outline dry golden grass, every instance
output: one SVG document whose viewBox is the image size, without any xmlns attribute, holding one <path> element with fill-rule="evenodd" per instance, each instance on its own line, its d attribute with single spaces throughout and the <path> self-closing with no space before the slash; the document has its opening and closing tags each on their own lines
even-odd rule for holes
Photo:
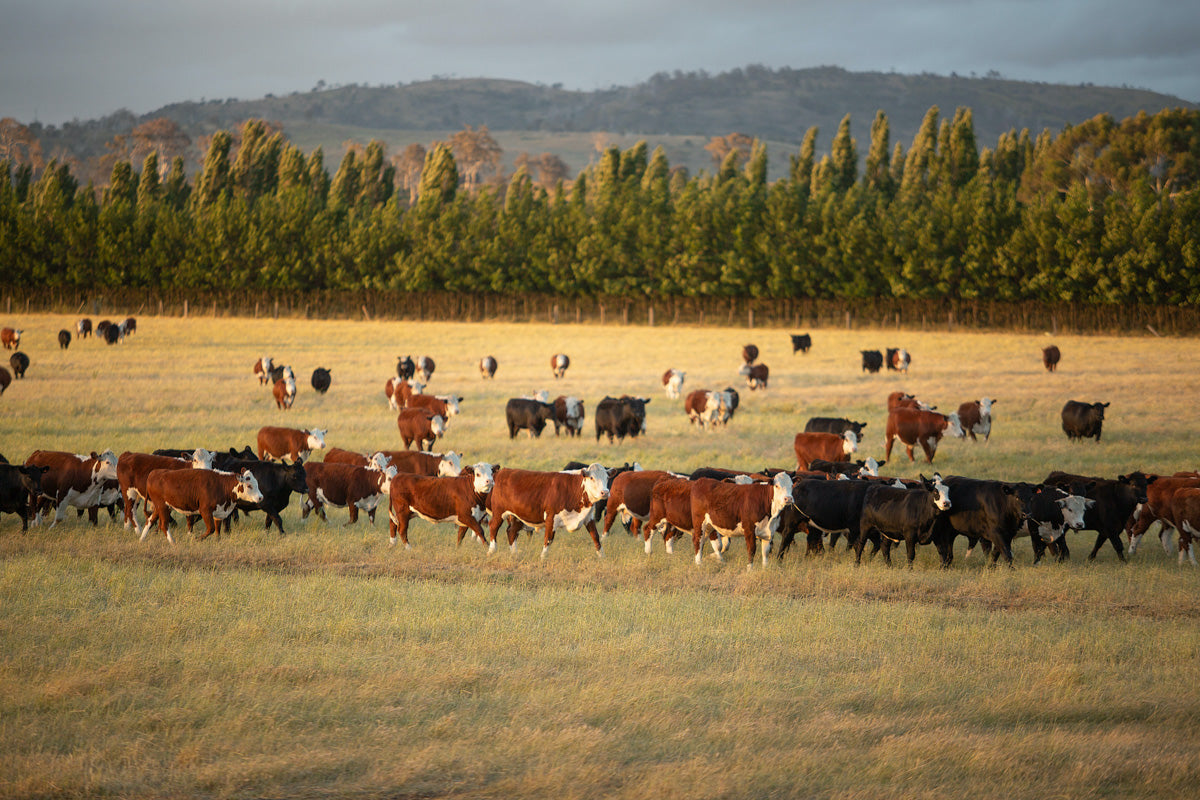
<svg viewBox="0 0 1200 800">
<path fill-rule="evenodd" d="M 295 503 L 283 516 L 290 535 L 263 534 L 257 517 L 220 540 L 140 541 L 117 525 L 76 521 L 21 536 L 15 516 L 0 519 L 0 795 L 28 797 L 764 797 L 1192 797 L 1200 784 L 1192 743 L 1200 713 L 1195 680 L 1200 647 L 1198 574 L 1152 544 L 1121 566 L 1108 548 L 1093 565 L 1081 561 L 1092 537 L 1078 534 L 1072 563 L 1032 567 L 1028 543 L 1018 542 L 1016 570 L 992 570 L 960 556 L 947 572 L 925 551 L 912 572 L 872 562 L 856 570 L 842 550 L 821 559 L 789 558 L 747 573 L 741 554 L 696 568 L 685 555 L 645 554 L 621 532 L 609 538 L 598 560 L 584 534 L 560 534 L 544 563 L 535 540 L 490 559 L 477 544 L 454 548 L 450 527 L 414 525 L 410 552 L 387 547 L 383 525 L 344 528 L 345 511 L 332 510 L 329 525 L 299 521 Z M 866 454 L 882 456 L 883 397 L 902 387 L 945 408 L 986 393 L 1000 399 L 992 443 L 945 442 L 936 462 L 942 472 L 1028 480 L 1056 468 L 1103 474 L 1195 467 L 1197 377 L 1194 341 L 1056 336 L 1065 356 L 1059 374 L 1049 376 L 1038 363 L 1044 336 L 814 330 L 814 352 L 794 357 L 782 330 L 371 323 L 143 318 L 137 335 L 116 348 L 85 340 L 60 353 L 53 335 L 73 319 L 14 317 L 34 365 L 0 400 L 0 451 L 16 462 L 36 448 L 83 450 L 245 444 L 263 423 L 327 427 L 332 445 L 361 449 L 399 446 L 381 388 L 400 354 L 430 354 L 439 364 L 429 389 L 466 397 L 443 445 L 509 467 L 556 468 L 567 460 L 638 461 L 648 467 L 791 465 L 791 438 L 809 415 L 844 413 L 869 422 Z M 648 437 L 623 444 L 506 437 L 503 400 L 542 389 L 583 396 L 590 412 L 605 392 L 651 395 Z M 756 341 L 773 372 L 769 393 L 742 392 L 743 407 L 728 430 L 702 436 L 662 394 L 658 378 L 669 365 L 688 370 L 687 388 L 735 386 L 741 344 Z M 1102 443 L 1067 443 L 1057 411 L 1069 398 L 1112 400 Z M 301 390 L 294 410 L 278 412 L 249 372 L 264 352 L 295 366 Z M 913 351 L 912 375 L 859 373 L 857 350 L 892 345 Z M 307 387 L 317 365 L 333 367 L 333 389 L 322 398 Z M 547 362 L 557 350 L 571 354 L 572 368 L 556 386 Z M 501 362 L 495 382 L 480 381 L 475 363 L 488 352 Z M 928 472 L 928 465 L 893 462 L 893 474 Z"/>
</svg>

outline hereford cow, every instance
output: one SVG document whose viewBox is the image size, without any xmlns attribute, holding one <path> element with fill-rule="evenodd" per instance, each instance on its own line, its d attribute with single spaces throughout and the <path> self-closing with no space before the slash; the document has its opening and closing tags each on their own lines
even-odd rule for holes
<svg viewBox="0 0 1200 800">
<path fill-rule="evenodd" d="M 585 417 L 585 409 L 583 401 L 578 398 L 559 395 L 553 403 L 555 411 L 554 420 L 556 437 L 559 433 L 560 428 L 565 426 L 568 436 L 573 437 L 580 437 Z"/>
<path fill-rule="evenodd" d="M 1050 345 L 1042 349 L 1042 358 L 1045 369 L 1050 372 L 1055 372 L 1061 357 L 1061 353 L 1059 349 L 1056 345 Z"/>
<path fill-rule="evenodd" d="M 763 540 L 762 565 L 766 566 L 772 543 L 773 536 L 778 529 L 780 515 L 785 507 L 793 503 L 791 477 L 785 472 L 777 473 L 771 483 L 754 483 L 748 484 L 728 483 L 702 478 L 692 482 L 690 496 L 694 561 L 698 566 L 701 562 L 704 538 L 713 533 L 725 539 L 740 535 L 745 537 L 748 559 L 747 568 L 752 567 L 758 540 Z"/>
<path fill-rule="evenodd" d="M 5 349 L 18 350 L 20 346 L 20 338 L 24 330 L 5 327 L 0 330 L 0 343 Z"/>
<path fill-rule="evenodd" d="M 422 355 L 417 358 L 415 365 L 416 371 L 421 373 L 423 382 L 427 385 L 436 367 L 434 360 L 430 357 Z"/>
<path fill-rule="evenodd" d="M 958 413 L 960 424 L 964 431 L 973 441 L 977 441 L 977 435 L 984 436 L 985 444 L 989 440 L 992 423 L 992 407 L 996 401 L 990 398 L 985 397 L 978 400 L 963 403 L 959 406 Z"/>
<path fill-rule="evenodd" d="M 30 499 L 36 500 L 41 494 L 41 477 L 51 469 L 47 466 L 27 465 L 11 465 L 5 462 L 0 464 L 0 513 L 10 513 L 19 515 L 22 525 L 22 534 L 27 531 L 30 516 L 34 513 Z"/>
<path fill-rule="evenodd" d="M 461 413 L 459 405 L 464 399 L 460 396 L 415 394 L 409 397 L 404 407 L 409 409 L 418 408 L 427 410 L 441 417 L 448 422 L 450 418 Z"/>
<path fill-rule="evenodd" d="M 747 344 L 743 346 L 742 353 L 742 359 L 746 365 L 751 365 L 759 358 L 759 350 L 755 344 Z"/>
<path fill-rule="evenodd" d="M 607 435 L 609 443 L 613 443 L 614 438 L 622 442 L 627 435 L 634 439 L 645 432 L 646 405 L 650 402 L 650 398 L 637 398 L 626 395 L 619 398 L 606 396 L 597 405 L 594 418 L 596 441 L 599 441 L 602 435 Z"/>
<path fill-rule="evenodd" d="M 505 412 L 510 439 L 515 438 L 517 431 L 524 429 L 528 432 L 529 438 L 539 437 L 547 423 L 555 421 L 555 408 L 553 404 L 532 399 L 524 398 L 512 398 L 507 401 Z"/>
<path fill-rule="evenodd" d="M 662 380 L 664 390 L 668 398 L 677 400 L 680 396 L 681 390 L 686 377 L 686 373 L 677 369 L 672 368 L 663 373 Z"/>
<path fill-rule="evenodd" d="M 636 537 L 641 537 L 643 525 L 649 519 L 653 488 L 659 480 L 684 477 L 674 473 L 658 470 L 630 470 L 621 473 L 611 479 L 610 492 L 605 510 L 601 535 L 606 538 L 618 515 L 622 516 L 623 522 L 628 532 Z M 648 532 L 646 536 L 646 552 L 650 551 Z"/>
<path fill-rule="evenodd" d="M 690 424 L 699 424 L 702 430 L 706 430 L 721 423 L 723 419 L 723 397 L 721 392 L 715 392 L 702 389 L 698 389 L 689 393 L 685 399 L 684 409 L 689 418 Z"/>
<path fill-rule="evenodd" d="M 347 525 L 356 524 L 360 510 L 366 511 L 373 524 L 375 517 L 375 511 L 379 504 L 390 491 L 391 480 L 399 473 L 393 465 L 383 470 L 371 469 L 350 464 L 318 462 L 309 462 L 305 467 L 307 495 L 301 506 L 302 518 L 307 518 L 310 512 L 315 511 L 323 521 L 327 520 L 324 508 L 325 504 L 348 508 L 349 516 Z"/>
<path fill-rule="evenodd" d="M 806 355 L 811 347 L 812 343 L 810 334 L 806 333 L 798 335 L 791 334 L 791 340 L 793 351 L 793 355 L 798 351 L 802 352 Z"/>
<path fill-rule="evenodd" d="M 1195 567 L 1197 562 L 1194 552 L 1194 540 L 1200 537 L 1200 488 L 1186 488 L 1176 493 L 1172 499 L 1169 514 L 1179 531 L 1178 546 L 1178 561 L 1181 566 L 1186 556 Z"/>
<path fill-rule="evenodd" d="M 493 379 L 498 366 L 497 361 L 494 357 L 489 355 L 480 360 L 479 367 L 482 379 Z"/>
<path fill-rule="evenodd" d="M 93 334 L 93 326 L 90 318 L 82 318 L 76 322 L 76 332 L 80 339 L 85 338 Z"/>
<path fill-rule="evenodd" d="M 48 467 L 41 478 L 41 498 L 55 505 L 55 516 L 51 528 L 64 518 L 67 506 L 83 509 L 88 509 L 98 504 L 105 481 L 117 479 L 117 456 L 109 449 L 100 454 L 92 452 L 88 457 L 65 452 L 39 450 L 31 454 L 25 461 L 26 466 Z M 35 524 L 39 524 L 41 516 L 39 503 Z"/>
<path fill-rule="evenodd" d="M 402 440 L 407 450 L 415 442 L 418 450 L 426 450 L 431 449 L 436 440 L 443 437 L 446 430 L 445 421 L 443 417 L 424 408 L 402 409 L 397 418 L 397 427 Z"/>
<path fill-rule="evenodd" d="M 394 410 L 399 410 L 406 407 L 413 396 L 422 394 L 425 384 L 415 380 L 396 377 L 389 379 L 385 385 L 385 392 L 390 408 Z"/>
<path fill-rule="evenodd" d="M 956 536 L 962 535 L 972 542 L 982 540 L 988 543 L 993 566 L 1002 555 L 1007 565 L 1012 567 L 1012 541 L 1021 530 L 1027 518 L 1026 508 L 1016 485 L 994 480 L 983 480 L 952 476 L 944 481 L 949 490 L 950 509 L 937 518 L 932 540 L 938 550 L 943 567 L 949 567 L 953 559 L 953 544 Z"/>
<path fill-rule="evenodd" d="M 646 519 L 641 528 L 644 541 L 644 549 L 648 555 L 651 551 L 651 537 L 656 531 L 661 532 L 668 555 L 673 553 L 673 540 L 679 536 L 691 534 L 692 520 L 690 499 L 691 493 L 691 480 L 686 477 L 679 476 L 661 478 L 652 486 L 650 508 Z"/>
<path fill-rule="evenodd" d="M 961 438 L 965 435 L 956 413 L 944 415 L 937 412 L 903 407 L 889 410 L 886 426 L 885 460 L 890 460 L 893 446 L 897 438 L 903 443 L 910 461 L 915 461 L 912 448 L 919 444 L 925 454 L 928 463 L 932 463 L 938 444 L 947 431 L 954 437 Z"/>
<path fill-rule="evenodd" d="M 489 496 L 494 484 L 494 474 L 500 467 L 485 463 L 477 463 L 456 477 L 435 477 L 401 474 L 393 478 L 390 491 L 389 532 L 389 544 L 394 546 L 399 536 L 407 550 L 410 546 L 408 536 L 409 523 L 414 514 L 431 523 L 454 522 L 457 526 L 457 544 L 461 545 L 465 533 L 469 528 L 480 543 L 487 544 L 481 523 L 487 517 Z"/>
<path fill-rule="evenodd" d="M 267 456 L 281 461 L 288 457 L 294 462 L 305 462 L 313 451 L 325 448 L 325 436 L 328 431 L 317 429 L 306 430 L 269 426 L 263 426 L 257 433 L 257 454 L 260 460 Z"/>
<path fill-rule="evenodd" d="M 911 363 L 911 358 L 908 352 L 901 348 L 886 348 L 885 361 L 887 369 L 891 371 L 897 371 L 907 373 L 909 367 Z"/>
<path fill-rule="evenodd" d="M 257 502 L 262 499 L 255 476 L 250 472 L 234 473 L 203 469 L 172 470 L 156 470 L 150 473 L 146 481 L 148 496 L 153 509 L 140 536 L 141 541 L 145 539 L 155 520 L 168 542 L 175 543 L 169 531 L 169 511 L 173 509 L 190 517 L 197 515 L 205 522 L 206 530 L 198 539 L 203 539 L 214 533 L 221 536 L 217 522 L 231 515 L 239 501 Z"/>
<path fill-rule="evenodd" d="M 330 369 L 319 367 L 313 370 L 311 378 L 311 384 L 314 390 L 323 395 L 327 392 L 331 384 L 331 378 Z"/>
<path fill-rule="evenodd" d="M 552 356 L 550 362 L 553 374 L 556 379 L 562 378 L 570 364 L 569 356 L 559 353 Z"/>
<path fill-rule="evenodd" d="M 874 374 L 879 372 L 883 365 L 883 354 L 877 350 L 861 350 L 862 364 L 862 371 Z"/>
<path fill-rule="evenodd" d="M 123 452 L 117 459 L 117 478 L 119 493 L 123 506 L 124 528 L 139 530 L 143 527 L 136 517 L 136 503 L 148 501 L 147 479 L 150 473 L 159 469 L 212 469 L 214 461 L 214 454 L 202 448 L 196 448 L 188 458 L 182 458 L 129 451 Z"/>
<path fill-rule="evenodd" d="M 122 339 L 137 332 L 137 322 L 135 317 L 128 317 L 118 324 L 119 334 Z"/>
<path fill-rule="evenodd" d="M 30 360 L 26 353 L 22 352 L 14 352 L 10 357 L 10 365 L 12 368 L 14 377 L 18 379 L 23 378 L 29 366 Z"/>
<path fill-rule="evenodd" d="M 794 439 L 794 449 L 797 460 L 797 469 L 808 470 L 811 462 L 819 459 L 833 462 L 842 461 L 843 457 L 858 452 L 858 437 L 851 429 L 842 434 L 805 432 L 797 433 Z"/>
<path fill-rule="evenodd" d="M 1159 537 L 1165 551 L 1169 553 L 1170 532 L 1179 528 L 1172 514 L 1174 496 L 1180 491 L 1185 489 L 1200 488 L 1200 477 L 1195 472 L 1172 476 L 1159 476 L 1153 482 L 1148 483 L 1146 492 L 1147 500 L 1126 523 L 1125 532 L 1129 541 L 1129 553 L 1134 555 L 1143 536 L 1154 522 L 1161 522 Z"/>
<path fill-rule="evenodd" d="M 258 379 L 261 385 L 267 385 L 272 382 L 270 376 L 273 367 L 272 358 L 269 356 L 262 356 L 257 360 L 253 366 L 253 373 Z"/>
<path fill-rule="evenodd" d="M 384 458 L 387 464 L 396 467 L 400 473 L 429 476 L 456 477 L 462 472 L 461 456 L 455 452 L 435 453 L 406 450 L 399 451 L 379 451 L 373 455 Z"/>
<path fill-rule="evenodd" d="M 512 552 L 516 553 L 516 539 L 523 528 L 543 528 L 544 541 L 541 557 L 546 558 L 557 528 L 572 532 L 584 526 L 593 540 L 598 556 L 604 555 L 594 519 L 594 504 L 608 497 L 608 474 L 600 464 L 595 463 L 582 470 L 566 472 L 546 472 L 515 469 L 501 469 L 495 475 L 493 489 L 490 498 L 489 553 L 495 553 L 498 530 L 506 520 L 508 543 Z"/>
<path fill-rule="evenodd" d="M 294 403 L 296 392 L 296 384 L 293 378 L 276 380 L 273 385 L 273 396 L 278 408 L 284 410 L 291 408 Z"/>
<path fill-rule="evenodd" d="M 721 393 L 721 397 L 723 406 L 721 414 L 721 424 L 725 425 L 731 420 L 739 406 L 740 400 L 739 394 L 733 387 L 727 386 Z"/>
<path fill-rule="evenodd" d="M 932 541 L 935 525 L 942 514 L 952 508 L 948 487 L 936 475 L 933 480 L 920 476 L 920 486 L 900 488 L 880 483 L 871 484 L 864 495 L 860 521 L 860 536 L 855 544 L 857 564 L 861 562 L 861 552 L 867 540 L 877 536 L 881 539 L 885 562 L 891 566 L 890 551 L 891 543 L 903 541 L 906 545 L 909 568 L 915 560 L 917 543 L 926 544 Z"/>
<path fill-rule="evenodd" d="M 1071 400 L 1066 403 L 1061 411 L 1062 425 L 1063 430 L 1070 440 L 1094 437 L 1097 443 L 1100 442 L 1105 412 L 1110 403 L 1087 403 Z"/>
<path fill-rule="evenodd" d="M 63 329 L 58 332 L 58 341 L 60 348 L 64 350 L 68 349 L 71 342 L 72 336 L 69 330 Z"/>
<path fill-rule="evenodd" d="M 739 370 L 739 374 L 747 379 L 747 384 L 751 390 L 764 389 L 768 389 L 769 371 L 768 365 L 763 364 L 746 364 Z"/>
<path fill-rule="evenodd" d="M 804 432 L 820 432 L 841 435 L 848 431 L 854 432 L 861 443 L 863 437 L 863 429 L 869 424 L 865 422 L 852 421 L 846 418 L 812 417 L 806 423 Z"/>
</svg>

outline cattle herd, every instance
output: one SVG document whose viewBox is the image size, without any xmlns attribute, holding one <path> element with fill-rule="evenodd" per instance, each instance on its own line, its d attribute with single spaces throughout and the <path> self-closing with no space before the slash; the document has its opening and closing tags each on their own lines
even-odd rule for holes
<svg viewBox="0 0 1200 800">
<path fill-rule="evenodd" d="M 656 533 L 670 553 L 677 538 L 689 537 L 697 565 L 707 546 L 720 559 L 735 536 L 744 539 L 749 567 L 760 549 L 764 566 L 773 549 L 780 557 L 803 535 L 809 555 L 820 553 L 844 538 L 858 564 L 867 545 L 890 565 L 892 545 L 904 544 L 910 565 L 920 545 L 934 545 L 943 566 L 951 566 L 957 536 L 1011 565 L 1013 540 L 1028 535 L 1036 563 L 1048 552 L 1061 561 L 1069 557 L 1066 530 L 1096 531 L 1091 559 L 1107 541 L 1125 561 L 1124 534 L 1132 553 L 1153 522 L 1160 522 L 1164 548 L 1175 531 L 1180 562 L 1194 559 L 1193 540 L 1200 528 L 1200 472 L 1162 476 L 1137 473 L 1109 478 L 1052 472 L 1038 484 L 933 475 L 910 480 L 880 476 L 898 440 L 911 462 L 918 446 L 931 466 L 944 435 L 989 440 L 995 399 L 979 398 L 946 415 L 903 391 L 888 395 L 885 461 L 853 459 L 867 423 L 844 418 L 812 417 L 794 440 L 796 467 L 747 471 L 711 467 L 684 472 L 571 462 L 558 471 L 517 469 L 483 461 L 465 466 L 457 452 L 432 452 L 465 398 L 424 393 L 436 367 L 431 357 L 401 356 L 384 390 L 406 449 L 365 453 L 326 446 L 326 430 L 263 426 L 254 446 L 212 451 L 203 448 L 81 454 L 36 450 L 19 467 L 0 457 L 0 512 L 19 515 L 23 531 L 47 518 L 56 526 L 73 506 L 95 523 L 102 508 L 145 537 L 156 527 L 172 543 L 173 511 L 182 515 L 191 533 L 196 519 L 206 524 L 198 539 L 228 531 L 237 516 L 263 512 L 265 528 L 285 532 L 281 515 L 294 493 L 301 495 L 300 516 L 327 519 L 326 507 L 347 508 L 351 526 L 363 512 L 372 522 L 380 505 L 388 510 L 390 542 L 410 546 L 409 525 L 414 515 L 432 523 L 454 523 L 460 545 L 467 532 L 495 553 L 501 526 L 513 552 L 522 529 L 541 530 L 544 559 L 557 531 L 587 530 L 597 553 L 618 518 L 649 554 Z M 553 423 L 556 435 L 581 436 L 585 415 L 584 402 L 575 396 L 540 394 L 508 399 L 505 411 L 510 439 L 522 431 L 535 438 Z M 736 389 L 682 391 L 686 373 L 670 368 L 661 378 L 668 399 L 680 400 L 691 423 L 705 430 L 729 424 L 740 402 Z M 595 439 L 616 442 L 646 434 L 646 397 L 603 397 L 594 408 Z M 1062 410 L 1063 430 L 1071 438 L 1100 437 L 1106 403 L 1070 402 Z M 290 408 L 296 393 L 293 370 L 264 355 L 252 367 L 261 385 L 270 386 L 278 409 Z M 766 389 L 769 375 L 755 345 L 744 346 L 742 372 L 751 390 Z M 863 352 L 863 362 L 905 371 L 912 360 L 904 349 Z M 329 390 L 331 371 L 318 367 L 311 381 L 316 392 Z M 571 362 L 564 353 L 551 356 L 551 374 L 560 379 Z M 480 361 L 481 378 L 491 379 L 498 365 L 489 355 Z M 5 328 L 3 344 L 17 352 L 21 331 Z M 125 336 L 136 330 L 132 319 L 103 329 Z M 793 352 L 809 352 L 810 336 L 792 336 Z M 79 321 L 78 336 L 90 334 L 90 320 Z"/>
</svg>

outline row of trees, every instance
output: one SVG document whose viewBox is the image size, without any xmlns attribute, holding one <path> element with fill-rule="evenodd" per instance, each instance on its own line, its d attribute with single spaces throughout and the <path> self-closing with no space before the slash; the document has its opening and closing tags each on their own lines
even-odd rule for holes
<svg viewBox="0 0 1200 800">
<path fill-rule="evenodd" d="M 477 131 L 466 130 L 484 150 L 465 159 L 462 143 L 442 142 L 389 159 L 381 143 L 348 148 L 331 176 L 320 149 L 306 155 L 260 119 L 211 136 L 202 168 L 189 180 L 181 156 L 164 163 L 153 148 L 139 161 L 117 158 L 107 187 L 81 186 L 67 165 L 52 161 L 41 169 L 12 157 L 0 169 L 0 257 L 6 282 L 34 286 L 428 290 L 472 292 L 547 292 L 561 295 L 807 297 L 848 299 L 881 296 L 1173 304 L 1200 303 L 1200 113 L 1175 109 L 1116 122 L 1105 115 L 1056 134 L 1007 133 L 992 147 L 978 147 L 969 108 L 944 119 L 934 106 L 909 147 L 892 143 L 886 114 L 874 118 L 864 158 L 844 117 L 825 156 L 817 157 L 817 129 L 808 130 L 786 178 L 768 183 L 766 146 L 737 133 L 711 142 L 715 170 L 692 176 L 643 143 L 624 151 L 609 147 L 571 182 L 554 158 L 526 159 L 504 185 L 480 181 L 480 172 L 462 166 L 500 160 Z"/>
</svg>

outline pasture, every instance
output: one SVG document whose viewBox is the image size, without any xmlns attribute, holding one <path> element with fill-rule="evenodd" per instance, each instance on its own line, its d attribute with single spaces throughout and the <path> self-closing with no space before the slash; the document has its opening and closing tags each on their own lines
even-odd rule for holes
<svg viewBox="0 0 1200 800">
<path fill-rule="evenodd" d="M 346 510 L 329 509 L 329 524 L 301 520 L 297 495 L 283 517 L 289 535 L 263 534 L 258 514 L 219 540 L 138 538 L 103 517 L 98 529 L 77 518 L 22 534 L 16 516 L 0 518 L 0 795 L 28 797 L 722 797 L 1193 797 L 1200 787 L 1194 735 L 1200 726 L 1200 572 L 1164 552 L 1153 533 L 1124 566 L 1107 546 L 1093 564 L 1084 561 L 1095 534 L 1071 533 L 1072 561 L 1034 566 L 1027 538 L 1015 542 L 1016 569 L 991 569 L 959 547 L 953 568 L 942 571 L 931 548 L 921 548 L 914 570 L 854 561 L 844 549 L 806 560 L 799 551 L 747 572 L 741 548 L 696 568 L 685 547 L 647 554 L 617 526 L 598 559 L 585 532 L 559 534 L 544 562 L 538 537 L 490 557 L 474 542 L 454 548 L 452 527 L 413 521 L 412 549 L 388 548 L 385 521 L 345 528 Z M 360 450 L 402 447 L 382 390 L 400 355 L 431 355 L 438 363 L 427 392 L 465 397 L 439 448 L 514 468 L 557 469 L 570 460 L 662 468 L 794 466 L 791 439 L 809 416 L 844 416 L 869 422 L 860 456 L 882 458 L 885 395 L 901 388 L 945 410 L 985 395 L 998 399 L 990 444 L 944 440 L 933 466 L 944 474 L 1036 481 L 1053 469 L 1108 476 L 1195 468 L 1200 431 L 1196 340 L 865 330 L 814 329 L 812 352 L 792 355 L 787 330 L 139 317 L 137 333 L 118 346 L 77 339 L 62 352 L 54 336 L 75 318 L 13 315 L 32 365 L 0 398 L 0 452 L 16 463 L 35 449 L 90 450 L 245 445 L 264 424 L 327 428 L 329 445 Z M 582 439 L 507 437 L 504 400 L 542 390 L 584 398 L 589 416 Z M 660 376 L 669 366 L 687 371 L 684 389 L 737 387 L 742 404 L 728 429 L 702 434 L 662 392 Z M 646 437 L 614 445 L 594 441 L 590 419 L 600 397 L 626 393 L 650 397 Z M 1066 399 L 1111 401 L 1101 442 L 1067 442 L 1058 414 Z M 262 354 L 294 367 L 299 391 L 294 408 L 281 412 L 250 370 Z M 907 347 L 913 359 L 909 375 L 861 373 L 859 350 Z M 770 390 L 750 393 L 736 374 L 748 341 L 771 369 Z M 932 469 L 896 450 L 883 473 L 910 478 Z M 1064 352 L 1057 374 L 1042 369 L 1039 350 L 1053 340 Z M 322 397 L 308 383 L 317 365 L 332 369 L 332 388 Z M 563 380 L 551 378 L 549 357 L 559 351 L 572 358 Z M 500 362 L 494 381 L 480 380 L 477 361 L 490 353 Z"/>
</svg>

